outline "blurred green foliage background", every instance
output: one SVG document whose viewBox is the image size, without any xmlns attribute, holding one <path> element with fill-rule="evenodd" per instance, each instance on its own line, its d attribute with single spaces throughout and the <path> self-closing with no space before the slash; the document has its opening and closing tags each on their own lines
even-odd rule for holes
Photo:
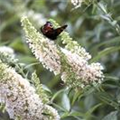
<svg viewBox="0 0 120 120">
<path fill-rule="evenodd" d="M 19 59 L 20 63 L 23 63 L 27 66 L 24 69 L 24 73 L 28 75 L 26 76 L 30 79 L 32 71 L 36 70 L 38 77 L 40 77 L 41 83 L 46 85 L 51 91 L 51 96 L 54 96 L 55 98 L 54 102 L 56 103 L 54 107 L 60 112 L 63 120 L 119 120 L 120 118 L 120 72 L 120 30 L 119 26 L 120 22 L 120 0 L 101 0 L 93 3 L 91 0 L 86 0 L 86 2 L 82 4 L 82 6 L 76 9 L 72 9 L 74 8 L 70 0 L 0 0 L 0 45 L 2 46 L 6 45 L 11 47 L 15 50 L 16 56 Z M 35 58 L 32 54 L 25 42 L 25 37 L 20 21 L 20 12 L 24 13 L 25 12 L 29 12 L 29 14 L 32 14 L 31 19 L 40 19 L 42 25 L 49 19 L 53 19 L 57 21 L 60 25 L 67 24 L 68 26 L 66 31 L 69 32 L 70 36 L 75 40 L 82 46 L 86 48 L 86 49 L 93 57 L 89 62 L 98 61 L 105 67 L 104 73 L 106 76 L 104 81 L 101 86 L 102 90 L 100 91 L 92 88 L 88 91 L 84 91 L 82 95 L 81 94 L 76 101 L 75 96 L 78 93 L 72 92 L 68 93 L 65 88 L 65 86 L 60 79 L 60 76 L 54 76 L 52 73 L 45 69 L 43 67 Z M 1 111 L 0 116 L 0 120 L 9 120 L 7 113 L 2 113 Z M 33 23 L 39 31 L 40 26 L 38 26 L 33 20 Z M 56 41 L 61 45 L 61 41 Z"/>
</svg>

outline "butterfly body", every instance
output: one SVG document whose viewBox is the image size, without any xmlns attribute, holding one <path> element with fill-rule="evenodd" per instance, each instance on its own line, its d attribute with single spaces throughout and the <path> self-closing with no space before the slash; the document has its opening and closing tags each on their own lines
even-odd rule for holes
<svg viewBox="0 0 120 120">
<path fill-rule="evenodd" d="M 57 39 L 58 35 L 68 26 L 66 25 L 64 25 L 55 29 L 54 27 L 53 29 L 53 24 L 52 26 L 51 22 L 47 21 L 45 25 L 40 28 L 40 29 L 43 34 L 44 35 L 50 39 L 53 40 Z"/>
</svg>

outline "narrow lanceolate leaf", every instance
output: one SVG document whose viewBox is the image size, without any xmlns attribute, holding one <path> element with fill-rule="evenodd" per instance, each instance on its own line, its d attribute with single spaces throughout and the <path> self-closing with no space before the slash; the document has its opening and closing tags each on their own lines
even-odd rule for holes
<svg viewBox="0 0 120 120">
<path fill-rule="evenodd" d="M 102 120 L 118 120 L 117 113 L 118 115 L 118 111 L 114 111 L 105 116 Z"/>
<path fill-rule="evenodd" d="M 68 95 L 65 93 L 63 93 L 62 100 L 62 105 L 68 112 L 70 109 L 70 101 Z"/>
<path fill-rule="evenodd" d="M 120 50 L 120 47 L 110 47 L 108 48 L 107 48 L 100 52 L 92 59 L 91 58 L 91 62 L 93 62 L 97 61 L 104 56 L 112 53 L 113 52 Z"/>
</svg>

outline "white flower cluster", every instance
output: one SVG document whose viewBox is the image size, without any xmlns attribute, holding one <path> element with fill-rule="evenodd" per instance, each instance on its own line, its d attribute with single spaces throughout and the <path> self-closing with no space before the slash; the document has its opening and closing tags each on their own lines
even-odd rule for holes
<svg viewBox="0 0 120 120">
<path fill-rule="evenodd" d="M 6 111 L 7 111 L 11 119 L 14 119 L 19 118 L 23 120 L 59 120 L 59 116 L 56 110 L 52 108 L 50 106 L 43 104 L 41 100 L 37 94 L 36 95 L 35 90 L 31 85 L 30 87 L 30 83 L 20 75 L 19 74 L 15 72 L 15 70 L 9 67 L 0 61 L 0 102 L 5 104 Z M 46 116 L 42 113 L 46 113 L 46 107 L 47 109 L 50 107 L 50 109 L 47 112 L 51 113 L 50 116 Z"/>
<path fill-rule="evenodd" d="M 73 52 L 71 53 L 76 53 L 77 54 L 84 59 L 87 60 L 91 59 L 91 55 L 85 50 L 86 49 L 82 47 L 76 42 L 78 41 L 74 41 L 69 35 L 70 34 L 64 31 L 60 34 L 60 35 L 62 43 L 65 45 L 65 49 L 68 49 L 66 50 Z M 57 28 L 61 26 L 57 23 L 55 23 L 57 22 L 51 19 L 50 20 L 56 29 Z"/>
<path fill-rule="evenodd" d="M 0 49 L 0 60 L 1 60 L 6 63 L 9 63 L 14 62 L 14 63 L 18 61 L 19 60 L 15 58 L 15 54 L 13 49 L 9 47 L 5 46 L 1 46 Z"/>
<path fill-rule="evenodd" d="M 52 71 L 56 74 L 61 74 L 61 76 L 62 80 L 70 86 L 72 87 L 72 83 L 74 82 L 74 86 L 81 87 L 83 87 L 90 84 L 91 83 L 95 83 L 93 82 L 99 83 L 102 81 L 104 76 L 102 71 L 103 69 L 103 67 L 99 64 L 101 63 L 96 63 L 88 64 L 88 60 L 92 57 L 80 46 L 79 48 L 78 44 L 75 48 L 75 44 L 72 52 L 70 49 L 70 46 L 69 49 L 62 48 L 58 46 L 58 47 L 56 46 L 54 42 L 46 38 L 44 38 L 44 36 L 36 31 L 36 30 L 29 21 L 26 17 L 22 19 L 22 24 L 26 33 L 26 35 L 28 39 L 27 41 L 33 53 L 36 57 L 44 66 L 46 68 Z M 67 38 L 68 37 L 64 38 L 67 39 Z M 62 55 L 63 53 L 63 57 Z"/>
<path fill-rule="evenodd" d="M 87 60 L 91 59 L 91 55 L 87 52 L 86 51 L 83 47 L 76 45 L 73 49 L 69 50 L 73 53 L 76 53 L 77 54 L 84 59 Z M 73 45 L 75 42 L 77 41 L 73 41 Z"/>
<path fill-rule="evenodd" d="M 65 46 L 66 49 L 67 49 L 73 53 L 75 53 L 84 59 L 87 60 L 91 59 L 91 55 L 86 51 L 85 48 L 84 48 L 79 45 L 78 44 L 76 41 L 73 41 L 73 40 L 72 41 L 68 43 L 68 45 Z M 64 32 L 63 35 L 65 35 L 66 36 L 66 39 L 70 35 L 66 34 L 67 32 Z M 70 37 L 68 39 L 70 39 Z M 71 44 L 69 45 L 69 44 Z M 70 46 L 70 47 L 69 47 Z"/>
<path fill-rule="evenodd" d="M 88 62 L 89 61 L 87 61 L 82 57 L 75 53 L 73 53 L 67 50 L 63 49 L 61 49 L 64 54 L 66 57 L 68 63 L 71 67 L 71 69 L 75 74 L 76 80 L 77 78 L 77 83 L 74 84 L 76 84 L 80 82 L 81 84 L 78 86 L 83 87 L 86 85 L 89 85 L 89 83 L 96 82 L 101 83 L 101 80 L 102 82 L 104 76 L 103 75 L 102 71 L 100 71 L 104 69 L 103 68 L 100 64 L 101 63 L 93 63 L 89 65 Z M 68 75 L 64 73 L 62 77 L 62 80 L 65 81 L 66 81 L 67 76 Z"/>
<path fill-rule="evenodd" d="M 71 2 L 75 7 L 76 8 L 80 7 L 83 1 L 84 0 L 71 0 Z"/>
<path fill-rule="evenodd" d="M 24 27 L 25 32 L 26 30 L 27 39 L 28 37 L 27 41 L 29 45 L 29 46 L 31 49 L 36 58 L 42 63 L 45 68 L 51 70 L 49 71 L 53 71 L 55 75 L 60 73 L 61 66 L 60 61 L 60 56 L 58 55 L 58 51 L 56 46 L 53 41 L 50 41 L 41 34 L 38 33 L 34 27 L 32 27 L 31 23 L 29 21 L 25 21 L 22 20 L 23 23 L 21 24 L 25 24 L 24 22 L 26 22 L 27 25 L 27 22 L 28 22 L 28 27 L 30 27 L 30 29 L 26 27 Z"/>
<path fill-rule="evenodd" d="M 5 46 L 1 46 L 0 48 L 0 52 L 4 52 L 8 54 L 14 54 L 14 50 L 12 48 Z"/>
<path fill-rule="evenodd" d="M 5 46 L 1 46 L 0 49 L 0 53 L 5 55 L 6 56 L 10 56 L 14 58 L 15 56 L 14 50 L 12 48 Z"/>
<path fill-rule="evenodd" d="M 61 66 L 60 61 L 60 57 L 57 52 L 57 48 L 54 43 L 55 42 L 49 41 L 47 38 L 46 41 L 42 42 L 42 47 L 39 46 L 41 45 L 29 44 L 29 46 L 35 55 L 38 60 L 42 63 L 45 68 L 51 70 L 49 71 L 53 71 L 55 75 L 59 74 L 60 72 Z M 28 43 L 29 41 L 31 39 L 28 39 Z"/>
</svg>

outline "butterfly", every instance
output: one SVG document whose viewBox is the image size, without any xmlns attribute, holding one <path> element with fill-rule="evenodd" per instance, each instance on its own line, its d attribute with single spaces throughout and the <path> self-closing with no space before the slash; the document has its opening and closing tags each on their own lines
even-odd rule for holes
<svg viewBox="0 0 120 120">
<path fill-rule="evenodd" d="M 61 34 L 61 33 L 67 26 L 68 25 L 64 25 L 62 26 L 57 28 L 53 28 L 53 26 L 51 22 L 49 21 L 47 21 L 40 29 L 43 34 L 44 35 L 48 38 L 52 40 L 56 40 L 59 34 Z"/>
</svg>

